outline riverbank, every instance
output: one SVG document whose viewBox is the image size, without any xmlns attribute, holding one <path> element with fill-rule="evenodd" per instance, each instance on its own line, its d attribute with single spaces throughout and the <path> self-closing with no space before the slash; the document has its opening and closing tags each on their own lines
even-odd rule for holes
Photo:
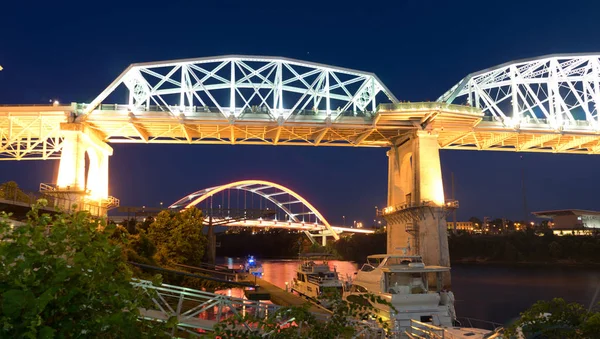
<svg viewBox="0 0 600 339">
<path fill-rule="evenodd" d="M 458 260 L 451 260 L 451 265 L 480 266 L 510 267 L 533 267 L 537 268 L 550 267 L 562 267 L 567 268 L 569 267 L 587 269 L 600 268 L 600 263 L 596 263 L 592 262 L 590 263 L 578 262 L 570 260 L 546 261 L 526 261 L 514 262 L 495 260 L 486 260 L 478 258 L 465 258 Z"/>
<path fill-rule="evenodd" d="M 575 267 L 600 267 L 600 238 L 589 236 L 556 236 L 549 232 L 541 235 L 530 232 L 517 232 L 504 235 L 480 235 L 466 234 L 450 235 L 448 239 L 451 264 L 491 265 L 550 266 Z M 262 258 L 287 259 L 297 258 L 298 251 L 305 251 L 310 248 L 310 243 L 303 233 L 290 233 L 286 231 L 254 234 L 250 232 L 234 234 L 222 234 L 217 238 L 221 245 L 217 252 L 218 256 L 241 257 L 251 254 Z M 386 253 L 386 232 L 375 234 L 356 234 L 341 238 L 338 242 L 328 244 L 327 251 L 332 252 L 342 260 L 364 263 L 368 255 Z"/>
</svg>

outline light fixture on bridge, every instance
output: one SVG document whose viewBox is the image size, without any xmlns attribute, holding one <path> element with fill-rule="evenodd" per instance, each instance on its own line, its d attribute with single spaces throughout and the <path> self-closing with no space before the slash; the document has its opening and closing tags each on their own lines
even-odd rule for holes
<svg viewBox="0 0 600 339">
<path fill-rule="evenodd" d="M 506 127 L 510 128 L 517 129 L 520 127 L 520 118 L 518 117 L 505 117 L 503 121 L 503 123 Z"/>
</svg>

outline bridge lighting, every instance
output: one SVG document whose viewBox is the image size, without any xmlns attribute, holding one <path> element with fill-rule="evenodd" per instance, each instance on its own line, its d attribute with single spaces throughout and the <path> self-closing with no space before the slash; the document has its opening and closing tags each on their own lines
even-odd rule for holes
<svg viewBox="0 0 600 339">
<path fill-rule="evenodd" d="M 520 124 L 520 119 L 517 117 L 506 117 L 504 120 L 504 125 L 509 128 L 518 128 Z"/>
</svg>

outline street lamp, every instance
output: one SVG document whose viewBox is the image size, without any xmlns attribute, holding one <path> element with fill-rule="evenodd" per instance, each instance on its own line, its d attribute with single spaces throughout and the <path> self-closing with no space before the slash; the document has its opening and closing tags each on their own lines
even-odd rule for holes
<svg viewBox="0 0 600 339">
<path fill-rule="evenodd" d="M 345 226 L 345 218 L 347 217 L 343 216 L 342 215 L 343 221 L 343 226 Z"/>
</svg>

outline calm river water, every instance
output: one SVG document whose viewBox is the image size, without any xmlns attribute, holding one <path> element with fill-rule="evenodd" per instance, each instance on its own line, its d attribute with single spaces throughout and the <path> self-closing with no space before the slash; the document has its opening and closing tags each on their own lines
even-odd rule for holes
<svg viewBox="0 0 600 339">
<path fill-rule="evenodd" d="M 587 307 L 591 301 L 600 283 L 600 270 L 592 268 L 546 267 L 514 267 L 467 265 L 452 265 L 452 287 L 456 300 L 455 306 L 458 317 L 466 317 L 504 323 L 518 316 L 520 312 L 526 309 L 538 300 L 561 297 L 567 300 L 581 303 Z M 285 288 L 285 283 L 293 280 L 299 260 L 270 260 L 262 262 L 264 273 L 263 278 L 280 287 Z M 330 265 L 335 267 L 345 281 L 347 275 L 351 277 L 358 268 L 356 263 L 344 261 L 330 261 Z M 243 262 L 238 259 L 229 259 L 224 262 L 237 267 Z"/>
</svg>

